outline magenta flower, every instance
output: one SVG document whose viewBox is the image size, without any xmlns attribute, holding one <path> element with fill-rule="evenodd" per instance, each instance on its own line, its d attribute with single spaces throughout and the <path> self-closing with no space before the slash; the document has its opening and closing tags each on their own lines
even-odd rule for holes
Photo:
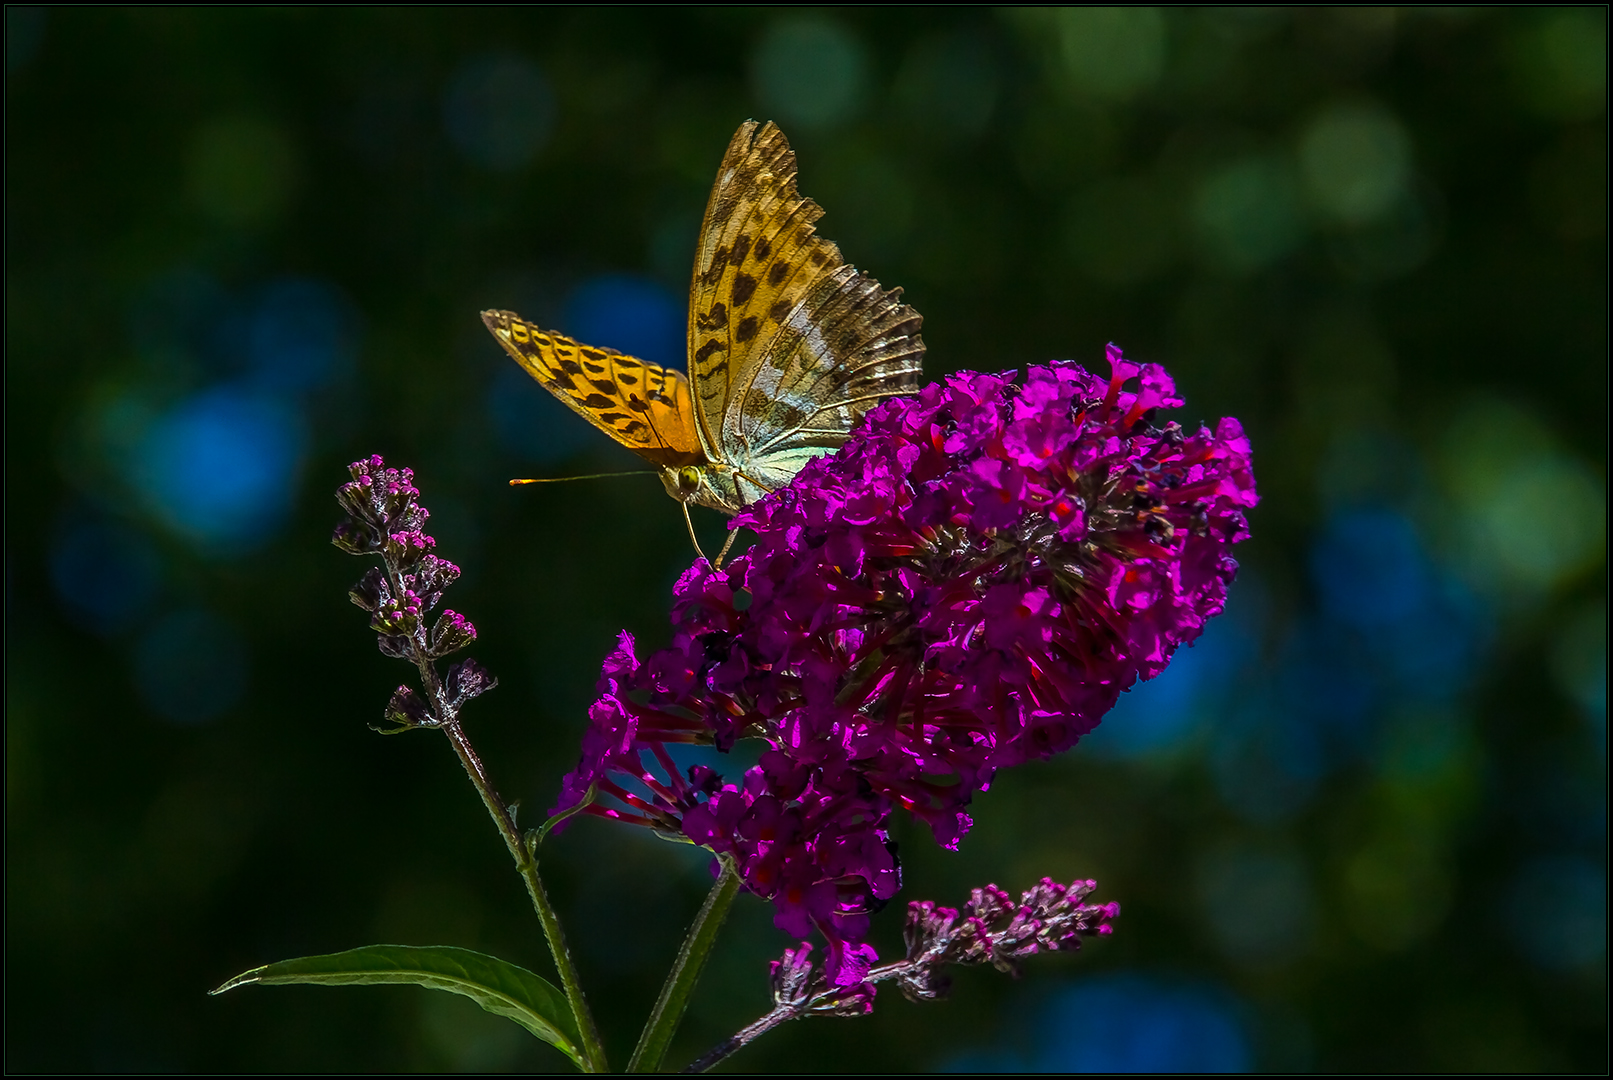
<svg viewBox="0 0 1613 1080">
<path fill-rule="evenodd" d="M 1248 535 L 1243 512 L 1257 502 L 1248 443 L 1235 419 L 1190 434 L 1175 423 L 1155 424 L 1157 410 L 1182 404 L 1162 367 L 1132 364 L 1110 345 L 1108 380 L 1065 361 L 1031 368 L 1022 385 L 1003 375 L 963 373 L 876 408 L 838 454 L 809 462 L 789 486 L 752 505 L 734 521 L 757 532 L 756 544 L 719 571 L 700 561 L 677 583 L 674 644 L 640 664 L 628 636 L 606 664 L 579 768 L 568 776 L 558 811 L 579 805 L 592 788 L 624 806 L 590 805 L 588 812 L 637 820 L 733 857 L 749 889 L 774 901 L 778 926 L 799 935 L 810 922 L 830 939 L 830 981 L 849 986 L 873 960 L 862 938 L 868 910 L 895 895 L 900 875 L 883 825 L 896 806 L 924 819 L 940 844 L 954 849 L 973 823 L 965 809 L 1001 768 L 1067 750 L 1139 679 L 1151 678 L 1220 611 L 1237 566 L 1228 549 Z M 764 738 L 772 749 L 735 785 L 704 769 L 680 777 L 665 743 L 709 743 L 726 752 L 739 737 Z"/>
</svg>

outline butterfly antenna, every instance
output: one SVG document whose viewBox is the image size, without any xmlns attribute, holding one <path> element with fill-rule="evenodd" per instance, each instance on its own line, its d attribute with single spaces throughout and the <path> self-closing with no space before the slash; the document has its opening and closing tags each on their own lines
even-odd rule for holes
<svg viewBox="0 0 1613 1080">
<path fill-rule="evenodd" d="M 693 529 L 692 521 L 687 502 L 680 502 L 688 529 L 690 538 L 699 559 L 706 559 Z"/>
<path fill-rule="evenodd" d="M 611 472 L 559 478 L 544 478 L 512 479 L 508 481 L 510 486 L 518 486 L 534 484 L 626 476 L 645 475 L 657 475 L 657 470 L 635 470 L 624 472 Z"/>
</svg>

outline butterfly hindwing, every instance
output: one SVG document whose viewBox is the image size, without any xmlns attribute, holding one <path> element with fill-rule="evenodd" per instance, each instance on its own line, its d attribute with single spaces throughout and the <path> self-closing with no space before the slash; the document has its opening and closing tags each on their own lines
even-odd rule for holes
<svg viewBox="0 0 1613 1080">
<path fill-rule="evenodd" d="M 562 402 L 617 441 L 658 466 L 701 464 L 706 460 L 696 428 L 696 418 L 687 378 L 681 373 L 613 350 L 585 345 L 563 335 L 538 328 L 508 311 L 483 311 L 482 320 L 509 354 L 531 375 Z"/>
<path fill-rule="evenodd" d="M 912 307 L 901 302 L 901 289 L 884 290 L 871 276 L 845 265 L 817 283 L 773 332 L 757 361 L 746 370 L 727 406 L 718 447 L 720 458 L 732 462 L 745 476 L 774 488 L 789 481 L 808 459 L 840 447 L 866 412 L 882 399 L 916 391 L 925 347 L 919 334 L 922 318 Z M 753 499 L 762 493 L 741 486 L 741 492 Z"/>
</svg>

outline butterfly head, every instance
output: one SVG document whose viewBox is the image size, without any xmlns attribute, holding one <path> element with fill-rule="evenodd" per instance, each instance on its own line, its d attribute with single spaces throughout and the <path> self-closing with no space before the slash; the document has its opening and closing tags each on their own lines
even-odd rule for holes
<svg viewBox="0 0 1613 1080">
<path fill-rule="evenodd" d="M 709 504 L 710 484 L 706 469 L 692 465 L 662 467 L 660 474 L 664 486 L 670 496 L 683 503 Z"/>
<path fill-rule="evenodd" d="M 742 493 L 738 486 L 736 475 L 731 468 L 721 465 L 706 464 L 663 467 L 659 472 L 667 494 L 681 503 L 705 506 L 730 515 L 737 513 L 763 490 Z"/>
</svg>

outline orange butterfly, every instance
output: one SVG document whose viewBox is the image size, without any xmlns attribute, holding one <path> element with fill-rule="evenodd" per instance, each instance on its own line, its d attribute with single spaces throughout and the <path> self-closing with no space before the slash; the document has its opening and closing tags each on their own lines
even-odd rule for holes
<svg viewBox="0 0 1613 1080">
<path fill-rule="evenodd" d="M 845 263 L 836 245 L 816 235 L 813 224 L 824 212 L 795 190 L 796 157 L 777 126 L 746 121 L 731 140 L 709 199 L 697 248 L 690 294 L 687 377 L 678 371 L 538 328 L 508 311 L 483 311 L 483 322 L 521 367 L 570 408 L 659 468 L 666 491 L 686 509 L 691 501 L 733 515 L 748 503 L 788 482 L 809 459 L 838 448 L 865 413 L 881 399 L 915 391 L 924 353 L 918 313 L 868 275 Z"/>
</svg>

